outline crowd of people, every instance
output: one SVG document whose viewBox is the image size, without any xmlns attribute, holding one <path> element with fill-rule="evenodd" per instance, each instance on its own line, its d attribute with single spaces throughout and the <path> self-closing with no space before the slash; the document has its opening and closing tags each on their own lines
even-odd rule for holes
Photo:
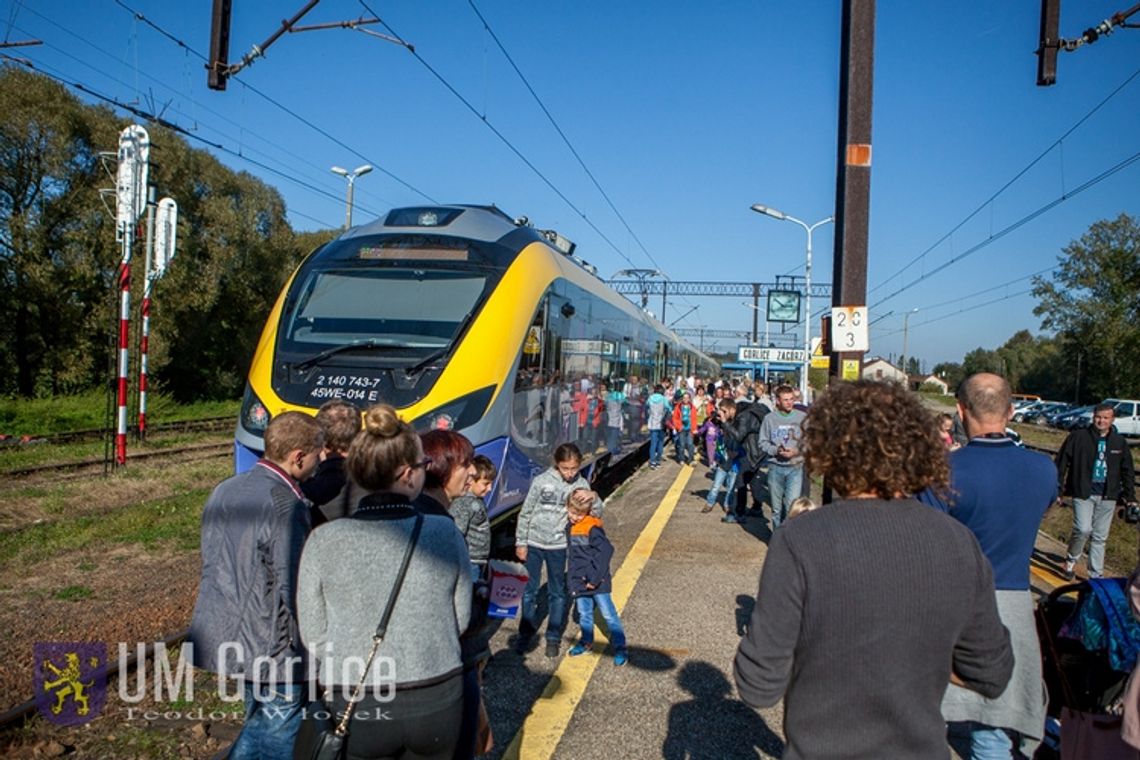
<svg viewBox="0 0 1140 760">
<path fill-rule="evenodd" d="M 945 757 L 947 724 L 962 724 L 973 758 L 1030 756 L 1043 737 L 1045 698 L 1029 580 L 1030 559 L 1042 515 L 1063 494 L 1073 496 L 1074 527 L 1064 571 L 1071 576 L 1090 536 L 1088 575 L 1099 578 L 1114 503 L 1135 500 L 1132 459 L 1112 427 L 1111 408 L 1097 407 L 1092 428 L 1070 434 L 1054 461 L 1015 445 L 1005 431 L 1011 412 L 1009 385 L 1001 377 L 980 373 L 960 385 L 955 417 L 936 418 L 902 385 L 869 381 L 835 384 L 807 408 L 793 387 L 687 378 L 614 392 L 599 384 L 597 427 L 647 431 L 650 469 L 661 466 L 669 440 L 680 464 L 706 463 L 711 479 L 703 512 L 714 510 L 724 489 L 723 522 L 742 522 L 771 509 L 771 531 L 756 603 L 733 665 L 740 697 L 757 708 L 784 700 L 785 757 Z M 491 534 L 485 499 L 497 477 L 496 467 L 461 434 L 441 429 L 419 434 L 387 404 L 361 412 L 346 402 L 332 401 L 313 417 L 293 411 L 274 416 L 265 432 L 265 453 L 255 467 L 218 485 L 202 516 L 202 575 L 191 626 L 195 666 L 241 680 L 247 716 L 230 758 L 308 757 L 330 731 L 339 732 L 352 758 L 470 758 L 489 749 L 492 739 L 481 692 L 491 630 L 486 617 Z M 534 478 L 516 519 L 515 555 L 528 571 L 515 650 L 525 657 L 539 641 L 538 591 L 545 573 L 548 598 L 544 654 L 558 658 L 572 602 L 582 631 L 570 657 L 593 651 L 595 610 L 605 619 L 616 667 L 630 661 L 625 632 L 611 595 L 613 547 L 603 528 L 604 503 L 580 474 L 584 456 L 577 442 L 557 446 L 550 467 Z M 839 498 L 822 506 L 810 498 L 810 473 L 825 478 Z"/>
</svg>

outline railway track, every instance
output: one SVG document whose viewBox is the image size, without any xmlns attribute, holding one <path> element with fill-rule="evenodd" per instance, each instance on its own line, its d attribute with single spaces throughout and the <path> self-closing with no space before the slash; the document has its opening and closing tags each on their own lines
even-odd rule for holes
<svg viewBox="0 0 1140 760">
<path fill-rule="evenodd" d="M 90 477 L 103 474 L 107 461 L 102 457 L 66 462 L 55 462 L 47 464 L 8 470 L 0 470 L 0 474 L 11 479 L 26 479 L 39 475 L 52 474 L 63 480 Z M 131 453 L 127 464 L 139 462 L 151 462 L 159 460 L 192 461 L 222 457 L 231 455 L 233 450 L 233 442 L 228 441 L 220 443 L 209 443 Z"/>
<path fill-rule="evenodd" d="M 30 445 L 54 445 L 87 442 L 101 440 L 111 433 L 104 429 L 88 429 L 41 436 L 15 435 L 0 438 L 0 450 L 8 448 L 17 448 Z M 233 429 L 236 420 L 233 415 L 178 421 L 150 425 L 147 429 L 148 435 L 161 433 L 184 432 L 220 432 Z M 131 434 L 137 434 L 137 428 L 131 428 Z"/>
</svg>

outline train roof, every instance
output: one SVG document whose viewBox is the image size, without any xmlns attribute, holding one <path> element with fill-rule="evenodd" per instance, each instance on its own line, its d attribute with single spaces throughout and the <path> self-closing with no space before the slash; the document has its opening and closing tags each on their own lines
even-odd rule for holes
<svg viewBox="0 0 1140 760">
<path fill-rule="evenodd" d="M 468 238 L 485 242 L 500 242 L 504 238 L 522 229 L 532 231 L 534 240 L 544 239 L 538 231 L 526 226 L 526 220 L 515 220 L 493 205 L 446 204 L 394 208 L 382 217 L 346 231 L 339 239 L 343 240 L 363 236 L 382 234 L 437 234 Z"/>
</svg>

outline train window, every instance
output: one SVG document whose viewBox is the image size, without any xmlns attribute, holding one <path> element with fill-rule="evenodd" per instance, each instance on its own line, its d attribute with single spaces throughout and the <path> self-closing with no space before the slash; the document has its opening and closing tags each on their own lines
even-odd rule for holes
<svg viewBox="0 0 1140 760">
<path fill-rule="evenodd" d="M 311 350 L 314 344 L 337 346 L 365 340 L 371 345 L 411 348 L 440 349 L 450 345 L 486 289 L 486 277 L 476 273 L 426 269 L 314 270 L 300 287 L 301 296 L 293 301 L 296 305 L 286 319 L 287 328 L 283 333 L 283 347 L 287 350 Z"/>
</svg>

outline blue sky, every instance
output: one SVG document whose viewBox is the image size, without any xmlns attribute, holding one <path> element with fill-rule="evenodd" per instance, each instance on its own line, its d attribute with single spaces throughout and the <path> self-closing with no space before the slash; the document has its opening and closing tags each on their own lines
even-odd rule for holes
<svg viewBox="0 0 1140 760">
<path fill-rule="evenodd" d="M 403 37 L 418 53 L 362 32 L 342 29 L 285 35 L 219 93 L 206 88 L 210 4 L 127 0 L 8 1 L 0 18 L 6 40 L 41 39 L 45 45 L 8 50 L 49 73 L 156 112 L 227 151 L 212 150 L 228 165 L 251 172 L 281 190 L 297 230 L 340 226 L 344 217 L 344 180 L 328 171 L 330 165 L 378 167 L 356 183 L 356 223 L 396 206 L 435 201 L 489 203 L 565 234 L 605 277 L 627 267 L 659 268 L 676 280 L 772 281 L 776 275 L 803 273 L 805 237 L 802 227 L 754 214 L 748 206 L 761 202 L 811 223 L 834 213 L 840 2 L 519 2 L 515 0 L 364 0 L 386 23 L 365 28 Z M 872 354 L 900 353 L 904 315 L 910 311 L 908 352 L 928 362 L 958 361 L 973 347 L 995 348 L 1019 329 L 1040 330 L 1027 276 L 1054 266 L 1062 248 L 1099 219 L 1140 213 L 1140 160 L 1073 195 L 1075 190 L 1140 152 L 1140 31 L 1124 29 L 1060 58 L 1056 86 L 1035 87 L 1039 2 L 942 4 L 879 2 L 877 16 L 868 287 Z M 300 0 L 234 0 L 230 61 L 262 42 L 305 3 Z M 752 311 L 735 298 L 672 297 L 665 320 L 679 328 L 749 329 Z M 1123 7 L 1118 0 L 1064 0 L 1060 34 L 1071 38 Z M 317 24 L 372 15 L 356 0 L 324 0 L 300 23 Z M 815 232 L 813 281 L 830 283 L 834 228 L 827 224 Z M 496 43 L 500 42 L 619 213 L 599 192 Z M 544 180 L 486 126 L 485 119 L 543 174 Z M 1068 199 L 1003 235 L 1008 228 L 1064 196 Z M 440 79 L 467 99 L 474 114 Z"/>
</svg>

